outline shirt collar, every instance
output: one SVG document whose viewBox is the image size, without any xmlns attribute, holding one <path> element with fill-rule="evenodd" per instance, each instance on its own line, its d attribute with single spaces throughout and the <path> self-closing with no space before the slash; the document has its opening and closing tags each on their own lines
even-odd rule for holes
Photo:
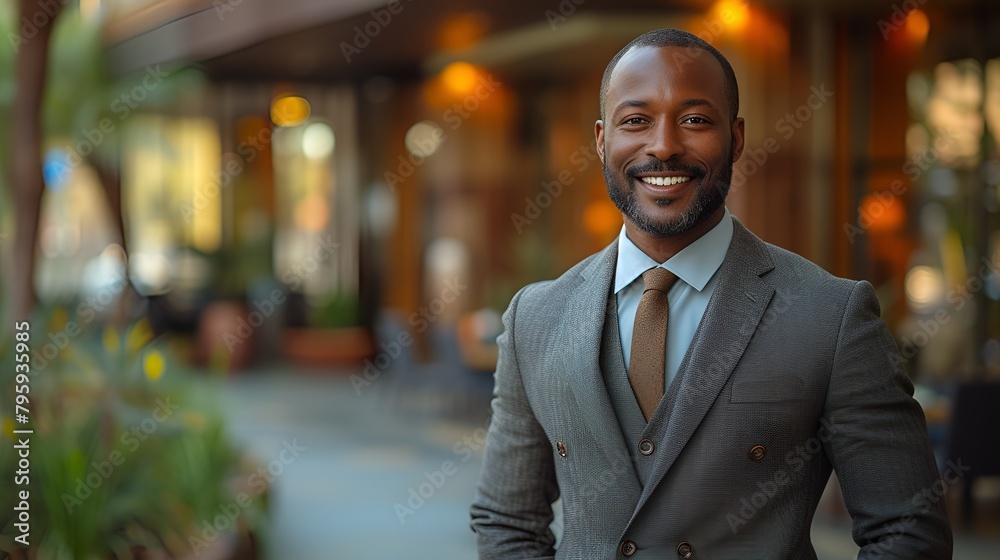
<svg viewBox="0 0 1000 560">
<path fill-rule="evenodd" d="M 658 263 L 639 249 L 627 236 L 624 224 L 618 238 L 618 255 L 614 290 L 616 294 L 630 284 L 643 273 L 652 267 L 661 266 L 675 274 L 679 278 L 699 291 L 704 288 L 723 262 L 732 239 L 734 229 L 730 212 L 726 207 L 724 216 L 717 225 L 662 264 Z"/>
</svg>

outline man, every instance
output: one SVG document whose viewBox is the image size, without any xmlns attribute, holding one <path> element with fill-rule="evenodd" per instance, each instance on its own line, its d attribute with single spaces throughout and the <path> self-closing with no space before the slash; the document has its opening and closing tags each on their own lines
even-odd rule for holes
<svg viewBox="0 0 1000 560">
<path fill-rule="evenodd" d="M 744 120 L 738 117 L 738 87 L 730 65 L 715 48 L 687 32 L 666 28 L 637 37 L 611 61 L 604 75 L 596 138 L 610 197 L 624 214 L 621 236 L 603 251 L 582 261 L 556 280 L 529 285 L 516 294 L 504 316 L 492 417 L 481 480 L 471 515 L 482 558 L 608 558 L 815 559 L 809 526 L 832 469 L 838 474 L 862 558 L 950 559 L 951 534 L 924 422 L 869 283 L 836 278 L 801 257 L 765 243 L 744 228 L 724 207 L 733 165 L 744 149 Z M 561 496 L 564 528 L 558 550 L 551 530 L 552 502 Z"/>
</svg>

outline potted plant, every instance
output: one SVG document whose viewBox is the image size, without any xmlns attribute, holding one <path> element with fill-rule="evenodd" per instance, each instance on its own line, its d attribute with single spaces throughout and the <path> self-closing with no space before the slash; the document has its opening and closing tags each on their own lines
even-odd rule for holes
<svg viewBox="0 0 1000 560">
<path fill-rule="evenodd" d="M 287 357 L 301 364 L 322 366 L 360 363 L 374 353 L 374 342 L 370 329 L 361 325 L 359 300 L 356 296 L 337 293 L 330 296 L 308 311 L 309 326 L 287 329 L 284 338 L 284 349 Z"/>
<path fill-rule="evenodd" d="M 251 534 L 262 526 L 265 502 L 260 492 L 240 502 L 233 481 L 246 478 L 239 454 L 226 439 L 222 419 L 216 410 L 211 380 L 190 374 L 174 360 L 165 341 L 152 340 L 149 326 L 142 320 L 120 331 L 112 327 L 83 329 L 42 366 L 40 359 L 30 381 L 30 482 L 15 489 L 30 490 L 30 545 L 27 549 L 14 539 L 19 534 L 11 510 L 0 513 L 0 548 L 13 558 L 56 560 L 125 559 L 254 558 Z M 47 339 L 42 333 L 66 333 L 67 314 L 60 310 L 31 322 L 36 352 Z M 0 381 L 6 398 L 13 400 L 15 380 L 10 335 L 0 347 Z M 12 481 L 18 463 L 12 441 L 0 445 L 0 471 Z M 5 421 L 0 439 L 15 438 L 13 422 Z M 3 486 L 0 499 L 13 499 L 11 484 Z M 226 506 L 239 502 L 238 510 Z"/>
</svg>

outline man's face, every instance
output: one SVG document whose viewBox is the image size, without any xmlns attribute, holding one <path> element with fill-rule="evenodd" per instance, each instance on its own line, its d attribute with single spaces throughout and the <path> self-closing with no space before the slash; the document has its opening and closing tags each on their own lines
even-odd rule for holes
<svg viewBox="0 0 1000 560">
<path fill-rule="evenodd" d="M 733 164 L 743 151 L 743 118 L 730 123 L 730 110 L 724 88 L 725 78 L 720 64 L 707 50 L 676 47 L 640 47 L 630 51 L 620 59 L 611 76 L 605 102 L 605 119 L 596 123 L 597 148 L 602 160 L 609 196 L 632 224 L 647 233 L 656 236 L 678 235 L 706 219 L 721 207 L 729 190 Z"/>
</svg>

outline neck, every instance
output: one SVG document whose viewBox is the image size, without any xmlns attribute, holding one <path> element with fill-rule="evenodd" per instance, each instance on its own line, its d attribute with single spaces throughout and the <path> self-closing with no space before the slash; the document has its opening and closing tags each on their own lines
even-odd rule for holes
<svg viewBox="0 0 1000 560">
<path fill-rule="evenodd" d="M 685 231 L 675 235 L 667 236 L 657 236 L 643 231 L 626 219 L 625 221 L 626 235 L 640 250 L 658 263 L 663 263 L 695 241 L 720 223 L 725 213 L 724 204 L 705 219 Z"/>
</svg>

